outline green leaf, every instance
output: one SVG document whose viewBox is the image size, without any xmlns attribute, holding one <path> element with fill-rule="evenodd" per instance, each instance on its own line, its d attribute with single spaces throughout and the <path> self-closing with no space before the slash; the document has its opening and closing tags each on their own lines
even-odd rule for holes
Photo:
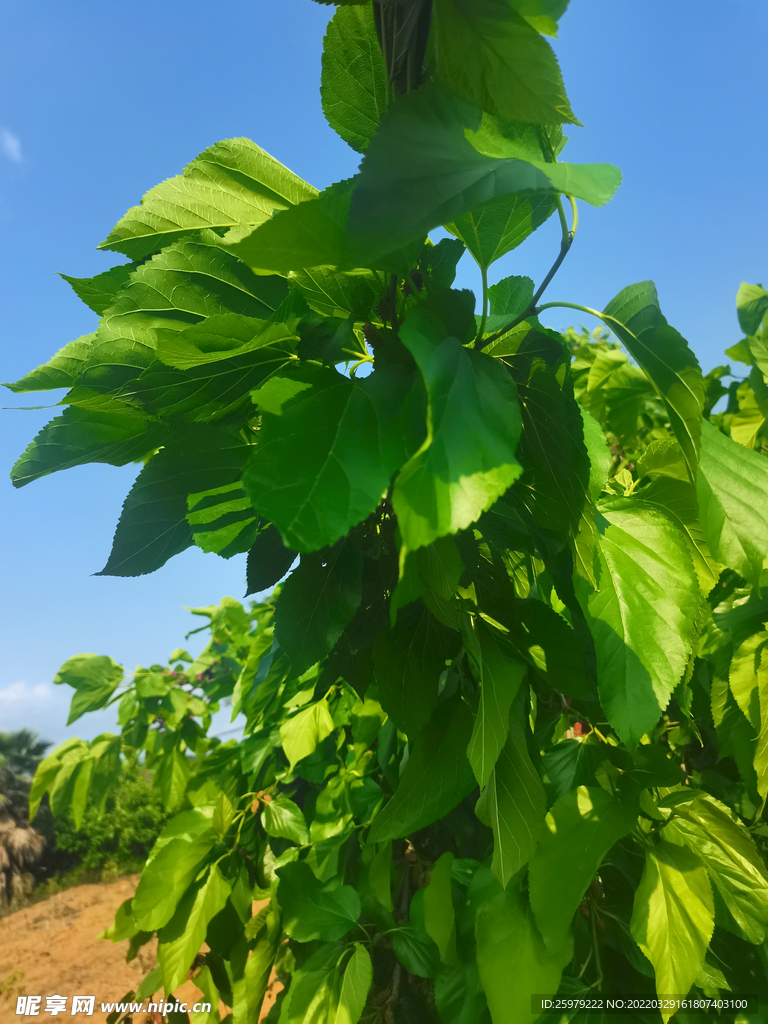
<svg viewBox="0 0 768 1024">
<path fill-rule="evenodd" d="M 523 423 L 522 439 L 518 454 L 525 470 L 520 486 L 531 490 L 536 507 L 537 526 L 563 533 L 575 531 L 584 508 L 586 492 L 589 484 L 590 462 L 583 438 L 583 420 L 574 397 L 570 379 L 561 387 L 554 369 L 534 369 L 526 383 L 517 383 Z"/>
<path fill-rule="evenodd" d="M 690 851 L 663 840 L 647 851 L 643 874 L 635 895 L 630 927 L 633 938 L 653 965 L 656 977 L 656 990 L 659 996 L 673 993 L 686 996 L 700 973 L 714 928 L 714 906 L 711 888 L 703 862 Z M 661 1010 L 665 1024 L 675 1010 Z"/>
<path fill-rule="evenodd" d="M 317 267 L 355 266 L 346 238 L 346 225 L 349 214 L 354 178 L 331 185 L 312 199 L 303 202 L 270 218 L 253 230 L 246 228 L 230 232 L 223 244 L 250 268 L 282 274 Z"/>
<path fill-rule="evenodd" d="M 88 408 L 70 407 L 47 424 L 33 440 L 11 470 L 11 479 L 15 487 L 20 487 L 51 473 L 89 463 L 103 463 L 118 466 L 137 461 L 161 445 L 167 435 L 167 428 L 141 411 L 130 407 L 125 402 L 114 399 L 103 399 L 100 408 Z"/>
<path fill-rule="evenodd" d="M 599 423 L 585 410 L 579 406 L 582 419 L 584 443 L 587 450 L 590 465 L 589 486 L 589 492 L 593 502 L 598 499 L 608 479 L 613 459 L 610 452 L 605 434 Z"/>
<path fill-rule="evenodd" d="M 512 0 L 512 5 L 519 14 L 540 33 L 552 36 L 557 36 L 557 23 L 567 9 L 569 0 Z"/>
<path fill-rule="evenodd" d="M 505 888 L 514 874 L 529 861 L 543 828 L 546 805 L 543 784 L 531 761 L 526 742 L 527 725 L 524 720 L 524 702 L 528 695 L 521 691 L 509 716 L 509 730 L 506 742 L 491 773 L 488 783 L 481 793 L 476 809 L 477 817 L 493 829 L 494 839 L 492 870 L 499 883 Z"/>
<path fill-rule="evenodd" d="M 739 324 L 746 335 L 755 335 L 759 329 L 768 309 L 768 292 L 760 285 L 751 285 L 743 281 L 739 288 L 736 301 Z"/>
<path fill-rule="evenodd" d="M 436 35 L 435 42 L 437 73 L 459 95 L 490 113 L 509 119 L 537 123 L 579 122 L 571 110 L 558 64 L 550 46 L 528 22 L 501 0 L 435 0 Z"/>
<path fill-rule="evenodd" d="M 70 342 L 61 349 L 47 362 L 24 376 L 17 382 L 3 384 L 15 393 L 66 388 L 72 387 L 90 358 L 96 333 L 81 337 Z"/>
<path fill-rule="evenodd" d="M 117 294 L 128 281 L 132 273 L 136 268 L 135 264 L 128 263 L 116 266 L 105 272 L 90 278 L 76 278 L 61 274 L 62 278 L 67 281 L 80 299 L 90 308 L 100 316 L 112 305 Z"/>
<path fill-rule="evenodd" d="M 454 700 L 441 702 L 424 730 L 411 741 L 409 758 L 401 775 L 395 794 L 374 819 L 369 836 L 370 842 L 378 842 L 405 837 L 440 819 L 456 806 L 475 787 L 475 781 L 465 753 L 471 734 L 472 724 L 471 716 L 465 704 Z"/>
<path fill-rule="evenodd" d="M 132 913 L 138 927 L 147 931 L 158 930 L 170 921 L 181 898 L 197 875 L 202 864 L 206 860 L 216 841 L 211 821 L 213 807 L 205 810 L 199 809 L 183 812 L 175 816 L 164 829 L 152 850 L 148 861 L 142 872 L 133 900 Z"/>
<path fill-rule="evenodd" d="M 381 706 L 403 732 L 412 738 L 425 726 L 438 702 L 440 677 L 446 666 L 447 660 L 457 655 L 461 642 L 459 634 L 447 628 L 434 617 L 420 600 L 400 610 L 394 627 L 381 633 L 373 646 L 372 660 Z"/>
<path fill-rule="evenodd" d="M 423 901 L 425 930 L 438 947 L 442 961 L 449 964 L 457 964 L 456 935 L 455 917 L 452 896 L 451 873 L 454 861 L 453 853 L 447 852 L 441 855 L 431 869 L 429 884 L 425 887 Z"/>
<path fill-rule="evenodd" d="M 340 6 L 329 24 L 324 41 L 322 58 L 321 95 L 323 111 L 330 126 L 357 151 L 364 150 L 377 129 L 381 114 L 387 105 L 388 82 L 384 60 L 377 40 L 372 7 L 366 6 Z"/>
<path fill-rule="evenodd" d="M 301 674 L 331 652 L 361 603 L 362 585 L 362 559 L 354 537 L 340 542 L 331 549 L 302 556 L 300 564 L 291 574 L 282 589 L 275 616 L 275 628 L 277 641 L 290 658 L 295 674 Z"/>
<path fill-rule="evenodd" d="M 431 82 L 393 104 L 382 117 L 379 129 L 367 148 L 355 184 L 349 215 L 347 236 L 358 265 L 368 265 L 382 255 L 423 238 L 436 225 L 451 223 L 490 200 L 514 194 L 566 192 L 597 206 L 610 200 L 620 181 L 620 172 L 609 165 L 579 165 L 550 162 L 544 158 L 535 133 L 510 142 L 497 133 L 492 133 L 493 153 L 478 151 L 487 139 L 472 136 L 481 126 L 481 110 Z M 249 266 L 258 265 L 243 255 Z M 316 263 L 337 262 L 325 259 Z"/>
<path fill-rule="evenodd" d="M 604 744 L 591 732 L 581 740 L 567 739 L 555 744 L 546 751 L 542 759 L 542 766 L 546 775 L 547 791 L 551 804 L 578 787 L 594 780 L 595 772 L 606 757 Z"/>
<path fill-rule="evenodd" d="M 741 710 L 757 733 L 757 747 L 754 760 L 758 792 L 764 800 L 768 794 L 768 632 L 762 631 L 746 639 L 735 652 L 730 668 L 729 677 L 730 689 Z"/>
<path fill-rule="evenodd" d="M 392 948 L 395 955 L 408 973 L 423 978 L 435 978 L 440 968 L 440 960 L 438 948 L 430 938 L 417 929 L 410 923 L 406 923 L 391 933 Z"/>
<path fill-rule="evenodd" d="M 379 297 L 384 289 L 378 276 L 368 270 L 361 270 L 343 273 L 332 268 L 320 266 L 289 273 L 289 279 L 297 285 L 301 294 L 311 309 L 326 317 L 337 317 L 345 320 L 352 315 L 358 322 L 367 319 L 369 312 L 377 303 Z"/>
<path fill-rule="evenodd" d="M 361 913 L 360 899 L 352 886 L 338 884 L 335 880 L 329 883 L 320 882 L 306 863 L 297 861 L 286 865 L 276 870 L 280 880 L 278 897 L 283 916 L 283 927 L 290 937 L 300 942 L 319 940 L 330 942 L 340 939 L 353 927 Z"/>
<path fill-rule="evenodd" d="M 242 224 L 256 225 L 268 220 L 273 212 L 311 198 L 317 192 L 248 139 L 232 139 L 217 143 L 202 153 L 185 168 L 183 174 L 167 180 L 149 191 L 143 198 L 140 206 L 134 207 L 123 217 L 100 247 L 124 253 L 133 259 L 139 260 L 187 235 L 206 229 L 220 229 Z"/>
<path fill-rule="evenodd" d="M 353 953 L 345 968 L 338 1006 L 330 1024 L 357 1024 L 362 1015 L 373 979 L 373 970 L 370 956 L 364 946 L 359 943 L 355 943 Z"/>
<path fill-rule="evenodd" d="M 262 824 L 267 834 L 274 837 L 287 839 L 299 845 L 306 845 L 308 838 L 306 823 L 302 810 L 291 800 L 283 794 L 278 794 L 270 800 L 264 802 L 264 809 L 262 813 Z"/>
<path fill-rule="evenodd" d="M 70 686 L 76 691 L 72 700 L 67 725 L 71 724 L 88 711 L 98 710 L 106 705 L 123 678 L 123 669 L 111 657 L 92 654 L 76 655 L 66 661 L 53 679 L 54 684 L 65 684 Z"/>
<path fill-rule="evenodd" d="M 329 1017 L 336 1011 L 342 983 L 339 964 L 343 954 L 343 946 L 328 943 L 324 945 L 315 953 L 297 970 L 293 972 L 287 994 L 281 1005 L 278 1024 L 328 1024 Z"/>
<path fill-rule="evenodd" d="M 187 517 L 187 496 L 238 481 L 250 449 L 235 428 L 201 424 L 188 428 L 148 461 L 138 476 L 124 503 L 107 564 L 98 575 L 135 576 L 154 571 L 162 566 L 169 558 L 193 544 L 192 532 Z"/>
<path fill-rule="evenodd" d="M 203 318 L 231 313 L 251 318 L 269 318 L 288 294 L 287 284 L 282 277 L 256 275 L 230 252 L 216 244 L 207 244 L 195 241 L 181 241 L 171 246 L 137 268 L 104 314 L 101 331 L 120 336 L 132 328 L 139 332 L 146 328 L 165 327 L 176 331 Z"/>
<path fill-rule="evenodd" d="M 501 496 L 522 471 L 515 455 L 521 424 L 514 383 L 500 363 L 482 353 L 465 349 L 458 338 L 448 336 L 448 326 L 424 305 L 410 315 L 401 328 L 401 339 L 415 358 L 426 384 L 429 404 L 427 438 L 419 451 L 406 463 L 397 477 L 392 499 L 404 547 L 409 551 L 429 544 L 440 537 L 468 527 Z"/>
<path fill-rule="evenodd" d="M 555 196 L 545 192 L 525 191 L 492 199 L 474 208 L 471 212 L 460 215 L 444 227 L 463 241 L 479 265 L 487 269 L 493 263 L 518 246 L 549 218 L 556 208 Z M 500 329 L 515 318 L 515 314 L 500 320 L 490 317 L 487 326 L 487 334 Z M 503 311 L 493 309 L 493 285 L 490 289 L 492 313 L 501 315 Z"/>
<path fill-rule="evenodd" d="M 626 745 L 633 747 L 653 728 L 688 665 L 700 600 L 699 588 L 683 534 L 662 514 L 635 499 L 618 498 L 600 503 L 601 533 L 598 551 L 598 592 L 579 595 L 594 639 L 597 658 L 600 701 L 611 724 Z"/>
<path fill-rule="evenodd" d="M 128 385 L 124 386 L 122 393 L 164 419 L 178 418 L 181 413 L 194 422 L 220 420 L 240 409 L 249 409 L 251 389 L 262 385 L 270 376 L 283 370 L 294 359 L 284 344 L 265 344 L 254 352 L 251 345 L 215 361 L 210 360 L 187 369 L 170 368 L 157 359 Z M 173 360 L 177 357 L 161 352 L 162 357 Z"/>
<path fill-rule="evenodd" d="M 617 801 L 599 787 L 580 786 L 557 801 L 546 817 L 546 825 L 529 865 L 529 881 L 530 899 L 536 922 L 547 948 L 559 949 L 567 937 L 572 918 L 606 854 L 620 838 L 632 831 L 637 821 L 638 808 Z"/>
<path fill-rule="evenodd" d="M 407 372 L 395 367 L 375 371 L 370 377 L 355 383 L 332 369 L 308 366 L 285 378 L 275 379 L 253 395 L 262 413 L 261 439 L 244 473 L 244 486 L 256 509 L 277 526 L 287 547 L 306 553 L 335 543 L 374 509 L 389 486 L 389 479 L 419 442 L 409 435 L 410 451 L 403 451 L 403 436 L 414 406 L 414 394 Z"/>
<path fill-rule="evenodd" d="M 261 531 L 248 552 L 246 575 L 247 585 L 246 596 L 269 589 L 278 583 L 290 569 L 296 558 L 296 552 L 284 546 L 278 530 L 272 523 Z"/>
<path fill-rule="evenodd" d="M 661 806 L 671 807 L 674 815 L 663 830 L 664 838 L 687 846 L 704 861 L 711 881 L 723 899 L 736 926 L 734 930 L 756 945 L 763 943 L 768 933 L 768 871 L 749 833 L 729 808 L 708 794 L 698 794 L 689 800 L 679 800 L 683 794 L 675 793 L 661 801 Z"/>
<path fill-rule="evenodd" d="M 717 581 L 723 567 L 712 557 L 699 522 L 699 512 L 696 491 L 688 479 L 682 457 L 679 464 L 685 476 L 683 480 L 660 474 L 637 494 L 644 502 L 660 510 L 678 527 L 685 537 L 702 593 L 705 596 L 710 593 Z M 640 459 L 637 466 L 640 471 Z M 679 445 L 674 446 L 679 452 Z"/>
<path fill-rule="evenodd" d="M 481 688 L 480 703 L 476 716 L 467 755 L 481 789 L 487 785 L 494 767 L 507 739 L 510 707 L 519 690 L 527 667 L 516 658 L 513 650 L 499 631 L 493 629 L 478 618 L 476 626 L 476 633 L 481 659 L 478 667 Z"/>
<path fill-rule="evenodd" d="M 232 882 L 223 876 L 218 866 L 213 864 L 204 882 L 197 888 L 190 889 L 181 901 L 173 917 L 159 932 L 157 953 L 158 963 L 162 971 L 164 989 L 169 993 L 181 985 L 194 958 L 202 947 L 209 921 L 223 909 L 232 888 Z"/>
<path fill-rule="evenodd" d="M 647 281 L 626 287 L 612 299 L 603 312 L 609 320 L 609 325 L 626 347 L 631 355 L 646 373 L 665 403 L 672 428 L 683 451 L 691 479 L 695 481 L 701 435 L 705 386 L 699 363 L 682 335 L 669 325 L 660 310 L 656 288 L 652 281 Z"/>
<path fill-rule="evenodd" d="M 768 556 L 768 520 L 761 510 L 768 505 L 768 463 L 760 454 L 746 449 L 721 433 L 705 420 L 702 427 L 702 442 L 697 486 L 700 520 L 705 539 L 714 558 L 738 573 L 758 587 L 763 564 Z"/>
<path fill-rule="evenodd" d="M 178 807 L 184 796 L 191 771 L 190 759 L 175 745 L 170 752 L 165 754 L 161 760 L 156 775 L 156 782 L 164 802 L 166 810 L 172 812 Z"/>
<path fill-rule="evenodd" d="M 477 962 L 481 983 L 487 998 L 493 1024 L 528 1024 L 531 1020 L 531 996 L 535 994 L 555 993 L 558 989 L 563 967 L 572 957 L 572 944 L 568 940 L 557 950 L 548 950 L 537 930 L 530 907 L 516 884 L 511 884 L 505 891 L 482 903 L 478 909 L 476 923 Z"/>
<path fill-rule="evenodd" d="M 259 518 L 243 491 L 241 483 L 237 482 L 187 496 L 188 513 L 186 517 L 191 529 L 195 544 L 207 553 L 215 553 L 225 558 L 251 550 L 258 536 L 260 523 Z"/>
<path fill-rule="evenodd" d="M 335 727 L 327 704 L 327 700 L 323 699 L 304 708 L 280 725 L 280 737 L 282 746 L 291 767 L 314 752 L 318 745 L 332 732 Z"/>
</svg>

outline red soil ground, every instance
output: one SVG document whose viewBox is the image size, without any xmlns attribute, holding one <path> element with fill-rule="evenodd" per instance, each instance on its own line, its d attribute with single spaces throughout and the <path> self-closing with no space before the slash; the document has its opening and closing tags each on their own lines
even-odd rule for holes
<svg viewBox="0 0 768 1024">
<path fill-rule="evenodd" d="M 58 1022 L 85 1024 L 103 1024 L 107 1016 L 98 1009 L 100 1002 L 117 1002 L 130 991 L 136 989 L 144 977 L 155 965 L 156 940 L 142 947 L 134 961 L 126 963 L 127 940 L 115 944 L 96 937 L 109 926 L 118 907 L 132 895 L 138 880 L 136 876 L 108 884 L 84 885 L 68 890 L 0 920 L 0 1024 Z M 69 1014 L 72 995 L 95 995 L 97 1008 L 92 1016 Z M 16 1016 L 18 995 L 38 995 L 42 997 L 39 1016 Z M 68 997 L 67 1012 L 52 1016 L 45 1013 L 45 997 L 55 994 Z M 192 1005 L 202 996 L 191 980 L 174 992 L 178 999 Z M 160 1019 L 142 1013 L 133 1017 L 132 1024 L 160 1024 Z M 223 1004 L 220 1008 L 222 1019 L 227 1011 Z"/>
</svg>

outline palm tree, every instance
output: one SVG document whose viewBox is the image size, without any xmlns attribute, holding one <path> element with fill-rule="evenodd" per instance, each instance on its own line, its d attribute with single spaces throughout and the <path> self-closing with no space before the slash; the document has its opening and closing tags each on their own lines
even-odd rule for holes
<svg viewBox="0 0 768 1024">
<path fill-rule="evenodd" d="M 36 733 L 26 728 L 13 733 L 0 732 L 0 907 L 10 902 L 14 895 L 23 885 L 24 878 L 39 859 L 45 845 L 45 839 L 30 825 L 28 813 L 31 778 L 49 743 L 39 740 Z"/>
<path fill-rule="evenodd" d="M 24 728 L 14 732 L 0 731 L 0 764 L 16 775 L 33 776 L 37 765 L 51 744 L 47 741 L 39 740 L 37 732 Z"/>
</svg>

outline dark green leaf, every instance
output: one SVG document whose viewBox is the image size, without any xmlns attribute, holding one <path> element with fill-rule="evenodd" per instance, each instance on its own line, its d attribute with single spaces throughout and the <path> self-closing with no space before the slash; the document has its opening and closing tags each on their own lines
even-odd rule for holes
<svg viewBox="0 0 768 1024">
<path fill-rule="evenodd" d="M 278 530 L 272 523 L 261 531 L 248 552 L 246 575 L 247 587 L 246 596 L 269 589 L 277 584 L 290 569 L 296 558 L 296 553 L 284 546 Z"/>
<path fill-rule="evenodd" d="M 388 486 L 390 478 L 418 443 L 419 424 L 410 421 L 418 407 L 418 396 L 405 369 L 388 366 L 357 383 L 330 369 L 312 366 L 299 369 L 289 377 L 275 378 L 253 396 L 263 415 L 258 446 L 244 473 L 244 486 L 256 509 L 277 526 L 287 546 L 306 553 L 335 543 L 377 506 Z"/>
<path fill-rule="evenodd" d="M 440 956 L 438 948 L 432 939 L 418 931 L 412 924 L 407 923 L 394 930 L 391 934 L 392 947 L 396 957 L 409 973 L 424 978 L 434 978 L 440 969 Z"/>
<path fill-rule="evenodd" d="M 571 111 L 556 58 L 549 45 L 530 24 L 503 0 L 435 0 L 436 33 L 435 46 L 438 75 L 453 89 L 467 100 L 490 113 L 509 119 L 536 123 L 579 122 Z"/>
<path fill-rule="evenodd" d="M 186 517 L 188 495 L 233 483 L 239 479 L 250 449 L 235 430 L 211 425 L 199 425 L 184 433 L 150 459 L 138 476 L 124 503 L 107 564 L 99 575 L 130 576 L 142 575 L 160 568 L 169 558 L 193 544 L 192 532 Z"/>
<path fill-rule="evenodd" d="M 739 288 L 736 301 L 739 323 L 746 336 L 754 335 L 758 330 L 768 309 L 768 292 L 760 285 L 752 285 L 742 282 Z"/>
<path fill-rule="evenodd" d="M 188 509 L 187 520 L 191 528 L 194 541 L 203 551 L 218 554 L 225 559 L 250 550 L 259 533 L 259 518 L 238 482 L 187 496 Z"/>
<path fill-rule="evenodd" d="M 464 702 L 446 701 L 440 704 L 425 729 L 411 741 L 409 757 L 394 795 L 374 819 L 369 836 L 369 841 L 376 842 L 405 837 L 440 819 L 456 806 L 476 786 L 473 774 L 465 753 L 472 731 L 471 716 Z"/>
<path fill-rule="evenodd" d="M 300 674 L 331 652 L 360 604 L 362 583 L 362 562 L 358 546 L 353 538 L 347 538 L 331 549 L 302 556 L 300 564 L 291 574 L 282 589 L 275 620 L 276 637 L 280 645 L 290 658 L 295 673 Z"/>
<path fill-rule="evenodd" d="M 324 113 L 331 127 L 356 150 L 363 151 L 376 131 L 381 114 L 387 105 L 388 82 L 384 60 L 377 40 L 372 7 L 366 6 L 340 6 L 330 23 L 324 41 L 322 61 L 321 96 Z"/>
<path fill-rule="evenodd" d="M 470 142 L 465 132 L 481 128 L 481 111 L 431 83 L 393 104 L 382 118 L 380 128 L 367 148 L 355 184 L 349 219 L 349 238 L 360 265 L 369 265 L 371 260 L 418 239 L 440 224 L 450 223 L 492 199 L 515 194 L 567 192 L 597 206 L 609 201 L 620 181 L 620 172 L 609 165 L 577 165 L 546 162 L 535 139 L 513 142 L 497 137 L 503 154 L 486 155 Z M 243 254 L 242 258 L 252 266 L 258 265 Z M 435 189 L 434 181 L 439 179 L 442 187 Z"/>
<path fill-rule="evenodd" d="M 381 706 L 392 718 L 400 730 L 413 738 L 425 726 L 438 701 L 440 676 L 446 666 L 446 661 L 456 655 L 461 644 L 460 636 L 437 621 L 424 604 L 420 601 L 400 610 L 394 627 L 380 634 L 373 649 L 373 662 Z"/>
<path fill-rule="evenodd" d="M 287 934 L 301 943 L 320 939 L 328 943 L 341 938 L 355 925 L 361 911 L 360 901 L 356 892 L 351 886 L 319 882 L 306 862 L 295 862 L 278 869 L 280 884 L 278 891 L 279 902 L 283 915 L 283 926 Z"/>
</svg>

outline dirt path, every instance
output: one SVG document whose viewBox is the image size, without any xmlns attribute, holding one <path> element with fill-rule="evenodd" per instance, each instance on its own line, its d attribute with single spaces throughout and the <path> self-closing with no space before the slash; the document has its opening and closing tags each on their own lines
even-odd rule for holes
<svg viewBox="0 0 768 1024">
<path fill-rule="evenodd" d="M 119 1001 L 128 992 L 136 989 L 144 977 L 155 965 L 156 939 L 143 947 L 131 964 L 124 961 L 129 942 L 112 943 L 96 937 L 110 925 L 117 907 L 133 894 L 138 880 L 137 876 L 107 884 L 78 886 L 0 920 L 0 1019 L 3 1023 L 20 1022 L 66 1021 L 81 1024 L 102 1024 L 107 1017 L 98 1004 Z M 21 996 L 42 996 L 38 1016 L 16 1015 L 17 996 Z M 70 1013 L 73 995 L 95 995 L 95 1012 L 91 1015 Z M 67 1010 L 54 1016 L 46 1013 L 46 997 L 53 995 L 67 996 Z M 192 982 L 186 982 L 174 995 L 191 1005 L 203 997 Z M 133 1017 L 133 1024 L 142 1024 L 153 1019 L 142 1013 Z"/>
</svg>

